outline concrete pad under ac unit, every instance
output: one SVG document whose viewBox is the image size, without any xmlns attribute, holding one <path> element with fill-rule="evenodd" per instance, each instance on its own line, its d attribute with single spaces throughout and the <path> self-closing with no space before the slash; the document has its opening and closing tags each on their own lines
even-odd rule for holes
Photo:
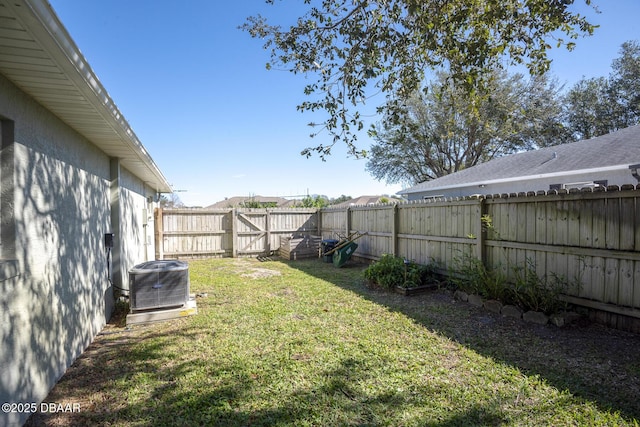
<svg viewBox="0 0 640 427">
<path fill-rule="evenodd" d="M 184 306 L 173 308 L 154 310 L 139 312 L 129 313 L 126 318 L 126 324 L 128 325 L 150 323 L 171 320 L 183 317 L 191 316 L 197 314 L 197 306 L 195 298 L 190 298 L 188 302 Z"/>
</svg>

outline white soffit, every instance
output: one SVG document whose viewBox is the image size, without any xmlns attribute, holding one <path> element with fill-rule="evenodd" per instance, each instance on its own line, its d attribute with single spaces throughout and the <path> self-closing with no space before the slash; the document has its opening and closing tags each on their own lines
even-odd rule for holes
<svg viewBox="0 0 640 427">
<path fill-rule="evenodd" d="M 171 187 L 100 82 L 47 1 L 43 0 L 0 0 L 0 73 L 58 117 L 110 156 L 120 159 L 121 165 L 133 173 L 158 192 L 171 192 Z"/>
</svg>

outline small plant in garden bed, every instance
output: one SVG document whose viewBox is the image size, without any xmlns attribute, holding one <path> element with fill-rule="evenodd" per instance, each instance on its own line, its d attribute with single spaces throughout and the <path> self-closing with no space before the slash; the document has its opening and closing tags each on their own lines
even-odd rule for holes
<svg viewBox="0 0 640 427">
<path fill-rule="evenodd" d="M 438 283 L 435 264 L 421 265 L 411 261 L 395 256 L 388 254 L 384 254 L 379 261 L 375 262 L 364 271 L 364 277 L 370 283 L 388 289 L 393 289 L 397 287 L 406 288 L 415 288 Z"/>
<path fill-rule="evenodd" d="M 507 289 L 507 298 L 509 302 L 529 310 L 543 312 L 547 314 L 552 314 L 566 309 L 566 302 L 559 299 L 560 295 L 567 291 L 569 285 L 566 279 L 554 274 L 549 279 L 546 275 L 543 277 L 539 277 L 536 272 L 536 268 L 534 262 L 528 259 L 526 267 L 514 267 L 515 283 Z"/>
<path fill-rule="evenodd" d="M 453 265 L 449 273 L 449 281 L 457 288 L 465 292 L 472 294 L 476 294 L 488 299 L 503 300 L 505 296 L 507 285 L 506 277 L 501 274 L 499 270 L 488 270 L 482 261 L 468 254 L 464 254 L 455 258 Z"/>
<path fill-rule="evenodd" d="M 548 314 L 556 313 L 566 308 L 566 303 L 560 300 L 560 295 L 568 291 L 569 285 L 566 279 L 556 275 L 541 277 L 537 275 L 535 264 L 529 259 L 525 267 L 513 266 L 511 270 L 515 279 L 513 283 L 509 283 L 506 276 L 498 270 L 490 270 L 478 259 L 467 254 L 454 258 L 454 263 L 449 273 L 449 281 L 458 289 L 471 294 L 476 294 L 488 299 L 498 300 L 505 304 L 514 304 L 527 311 L 539 311 Z M 579 286 L 579 279 L 576 286 Z"/>
</svg>

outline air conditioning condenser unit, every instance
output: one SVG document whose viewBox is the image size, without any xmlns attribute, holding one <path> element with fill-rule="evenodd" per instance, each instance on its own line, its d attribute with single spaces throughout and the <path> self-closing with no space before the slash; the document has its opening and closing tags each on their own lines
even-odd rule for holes
<svg viewBox="0 0 640 427">
<path fill-rule="evenodd" d="M 190 285 L 189 280 L 188 263 L 176 260 L 158 260 L 138 264 L 129 270 L 129 283 L 131 312 L 135 311 L 184 306 L 189 302 Z"/>
</svg>

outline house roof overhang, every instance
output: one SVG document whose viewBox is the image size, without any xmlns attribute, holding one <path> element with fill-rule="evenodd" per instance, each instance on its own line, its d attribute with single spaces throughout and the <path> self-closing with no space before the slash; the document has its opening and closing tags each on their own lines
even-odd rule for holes
<svg viewBox="0 0 640 427">
<path fill-rule="evenodd" d="M 429 193 L 457 188 L 464 188 L 483 187 L 488 185 L 499 184 L 510 182 L 528 181 L 549 178 L 555 178 L 566 177 L 576 175 L 629 169 L 629 164 L 617 165 L 596 168 L 558 172 L 543 174 L 528 175 L 522 176 L 496 179 L 492 179 L 455 184 L 430 187 L 426 187 L 418 188 L 418 186 L 399 191 L 398 194 L 412 194 L 429 192 Z"/>
<path fill-rule="evenodd" d="M 0 73 L 22 90 L 111 157 L 119 159 L 122 166 L 138 177 L 157 192 L 167 193 L 172 191 L 169 183 L 133 131 L 46 0 L 24 0 L 14 1 L 0 0 Z"/>
</svg>

